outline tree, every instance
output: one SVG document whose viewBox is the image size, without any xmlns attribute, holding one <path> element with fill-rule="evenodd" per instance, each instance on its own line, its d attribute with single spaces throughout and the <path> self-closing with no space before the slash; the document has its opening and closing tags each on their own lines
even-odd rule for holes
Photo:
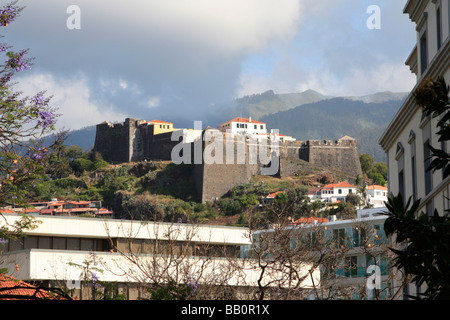
<svg viewBox="0 0 450 320">
<path fill-rule="evenodd" d="M 421 299 L 450 299 L 450 224 L 449 209 L 442 214 L 435 210 L 432 216 L 417 211 L 421 203 L 420 199 L 412 203 L 411 198 L 404 203 L 402 193 L 396 196 L 391 195 L 387 204 L 389 218 L 385 221 L 385 230 L 387 235 L 395 235 L 396 248 L 390 249 L 396 254 L 395 261 L 395 266 L 404 271 L 405 278 L 411 277 L 411 282 L 419 286 L 426 284 L 425 292 L 414 298 Z M 425 79 L 419 86 L 414 94 L 417 102 L 425 114 L 439 120 L 437 124 L 438 130 L 439 142 L 447 142 L 450 138 L 450 129 L 449 125 L 450 115 L 450 103 L 448 97 L 449 90 L 444 80 Z M 427 170 L 443 170 L 443 180 L 450 175 L 450 158 L 447 152 L 429 146 L 432 154 L 432 161 Z"/>
<path fill-rule="evenodd" d="M 373 157 L 368 154 L 361 154 L 360 157 L 361 168 L 364 173 L 368 173 L 369 172 L 373 169 L 375 162 Z"/>
<path fill-rule="evenodd" d="M 33 187 L 34 183 L 43 177 L 47 164 L 50 146 L 45 146 L 43 137 L 55 130 L 56 110 L 49 105 L 51 98 L 45 96 L 45 92 L 39 92 L 33 96 L 22 97 L 20 92 L 14 90 L 13 76 L 31 68 L 32 58 L 27 58 L 28 50 L 14 50 L 5 43 L 0 43 L 0 54 L 4 54 L 5 58 L 0 67 L 0 206 L 11 205 L 26 206 L 26 194 Z M 32 217 L 25 215 L 13 225 L 9 224 L 5 216 L 0 215 L 5 222 L 0 230 L 0 240 L 13 240 L 23 236 L 25 230 L 36 228 L 38 224 Z M 17 1 L 13 1 L 0 8 L 0 29 L 7 27 L 17 19 L 24 8 L 17 6 Z M 2 274 L 8 270 L 0 270 Z"/>
<path fill-rule="evenodd" d="M 18 73 L 31 68 L 31 59 L 26 57 L 28 50 L 14 51 L 6 43 L 0 43 L 0 52 L 6 55 L 5 61 L 0 67 L 0 204 L 24 204 L 27 190 L 38 179 L 42 177 L 48 156 L 48 150 L 39 139 L 53 131 L 57 116 L 54 109 L 49 106 L 50 98 L 45 97 L 45 92 L 40 92 L 31 97 L 21 97 L 21 93 L 14 91 L 12 79 Z M 7 26 L 15 20 L 23 9 L 16 6 L 16 0 L 0 8 L 0 25 Z"/>
<path fill-rule="evenodd" d="M 371 179 L 373 184 L 382 185 L 383 187 L 386 183 L 387 177 L 387 165 L 385 162 L 381 162 L 375 163 L 375 158 L 367 154 L 360 154 L 360 160 L 362 171 L 367 177 L 367 178 Z"/>
</svg>

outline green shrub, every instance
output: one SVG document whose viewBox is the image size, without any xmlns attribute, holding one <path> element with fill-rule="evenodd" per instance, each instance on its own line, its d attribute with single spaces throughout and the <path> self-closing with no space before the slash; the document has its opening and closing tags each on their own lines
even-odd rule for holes
<svg viewBox="0 0 450 320">
<path fill-rule="evenodd" d="M 226 200 L 221 200 L 219 203 L 219 207 L 222 213 L 228 216 L 229 215 L 233 215 L 239 213 L 241 210 L 241 204 L 239 201 L 235 200 L 228 200 L 224 199 Z"/>
</svg>

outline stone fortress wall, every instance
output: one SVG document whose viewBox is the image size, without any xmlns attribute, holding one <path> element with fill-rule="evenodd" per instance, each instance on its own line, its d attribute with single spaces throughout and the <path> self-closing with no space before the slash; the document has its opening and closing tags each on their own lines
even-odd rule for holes
<svg viewBox="0 0 450 320">
<path fill-rule="evenodd" d="M 206 130 L 216 130 L 207 128 L 201 132 L 198 138 L 183 145 L 183 152 L 189 153 L 184 159 L 194 166 L 193 177 L 201 202 L 211 201 L 221 197 L 234 187 L 249 182 L 253 176 L 261 174 L 261 170 L 273 166 L 279 168 L 274 175 L 283 177 L 292 175 L 302 167 L 308 165 L 343 173 L 351 177 L 362 176 L 362 171 L 360 165 L 356 139 L 346 136 L 336 141 L 328 140 L 323 141 L 317 140 L 293 141 L 276 144 L 279 157 L 275 158 L 277 163 L 263 163 L 259 157 L 249 158 L 254 150 L 254 141 L 235 139 L 231 142 L 231 146 L 225 142 L 214 145 L 214 139 L 205 139 Z M 153 126 L 142 120 L 127 118 L 123 123 L 111 124 L 107 122 L 97 125 L 97 129 L 94 150 L 99 152 L 107 162 L 130 162 L 146 160 L 172 160 L 172 151 L 176 146 L 180 147 L 181 140 L 172 141 L 172 132 L 154 134 Z M 218 163 L 202 161 L 205 154 L 214 157 Z M 226 158 L 226 153 L 234 149 L 234 157 L 232 161 Z M 273 151 L 269 142 L 266 155 L 268 159 Z M 242 152 L 246 153 L 244 157 L 238 157 Z M 199 162 L 198 156 L 199 152 L 201 158 Z"/>
</svg>

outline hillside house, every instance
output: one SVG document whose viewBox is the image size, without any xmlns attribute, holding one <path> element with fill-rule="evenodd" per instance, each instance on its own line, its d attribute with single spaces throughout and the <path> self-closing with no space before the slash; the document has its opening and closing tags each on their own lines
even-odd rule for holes
<svg viewBox="0 0 450 320">
<path fill-rule="evenodd" d="M 332 203 L 341 202 L 346 201 L 346 197 L 350 194 L 357 194 L 357 187 L 349 183 L 345 182 L 341 182 L 336 184 L 329 184 L 319 188 L 311 189 L 308 195 L 312 201 L 318 199 L 325 202 Z"/>
<path fill-rule="evenodd" d="M 376 185 L 366 186 L 366 199 L 369 205 L 370 205 L 375 208 L 381 207 L 385 207 L 385 202 L 387 201 L 388 197 L 388 188 L 383 186 Z"/>
<path fill-rule="evenodd" d="M 254 120 L 250 117 L 248 118 L 235 118 L 227 122 L 221 124 L 218 129 L 221 131 L 231 133 L 232 135 L 239 134 L 252 136 L 256 136 L 260 134 L 267 134 L 266 123 Z"/>
</svg>

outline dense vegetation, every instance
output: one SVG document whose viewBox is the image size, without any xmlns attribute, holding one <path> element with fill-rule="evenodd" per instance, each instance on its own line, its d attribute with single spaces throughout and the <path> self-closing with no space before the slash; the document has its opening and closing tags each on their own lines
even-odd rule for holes
<svg viewBox="0 0 450 320">
<path fill-rule="evenodd" d="M 319 183 L 316 176 L 310 177 L 303 175 L 282 179 L 271 177 L 255 177 L 251 183 L 235 187 L 223 197 L 213 203 L 199 203 L 192 175 L 193 165 L 176 165 L 168 161 L 145 161 L 137 163 L 110 164 L 103 160 L 100 154 L 95 152 L 84 152 L 79 146 L 67 146 L 62 143 L 55 147 L 49 156 L 48 166 L 44 179 L 34 184 L 28 193 L 29 201 L 48 201 L 52 199 L 65 200 L 100 200 L 105 207 L 113 210 L 117 218 L 169 221 L 211 222 L 215 219 L 222 219 L 222 223 L 237 225 L 249 225 L 249 213 L 252 212 L 252 222 L 270 223 L 276 210 L 294 219 L 307 216 L 328 216 L 331 209 L 323 210 L 319 202 L 311 202 L 307 196 L 309 185 Z M 365 163 L 365 179 L 379 172 L 382 165 L 374 163 L 374 159 L 367 155 L 361 155 L 361 161 Z M 349 200 L 349 203 L 343 203 L 333 210 L 349 216 L 353 216 L 355 202 Z M 260 205 L 268 194 L 278 191 L 285 191 L 268 204 Z"/>
</svg>

